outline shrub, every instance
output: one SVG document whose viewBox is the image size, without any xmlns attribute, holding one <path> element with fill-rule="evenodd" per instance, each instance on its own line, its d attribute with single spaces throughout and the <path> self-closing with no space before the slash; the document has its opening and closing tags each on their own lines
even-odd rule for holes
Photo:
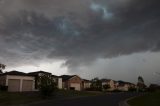
<svg viewBox="0 0 160 106">
<path fill-rule="evenodd" d="M 3 91 L 7 91 L 8 90 L 8 86 L 4 86 L 0 85 L 0 90 Z"/>
<path fill-rule="evenodd" d="M 123 92 L 120 90 L 116 89 L 111 92 Z"/>
<path fill-rule="evenodd" d="M 105 89 L 106 90 L 111 88 L 110 85 L 106 84 L 107 85 L 103 85 L 103 89 Z"/>
<path fill-rule="evenodd" d="M 39 78 L 39 83 L 38 87 L 42 95 L 42 97 L 46 98 L 47 97 L 52 96 L 56 88 L 56 84 L 55 83 L 52 79 L 51 76 L 44 75 Z"/>
<path fill-rule="evenodd" d="M 138 90 L 135 88 L 129 88 L 129 90 L 127 91 L 134 92 Z"/>
<path fill-rule="evenodd" d="M 93 80 L 92 78 L 91 85 L 91 90 L 96 91 L 102 91 L 102 84 L 101 80 L 97 79 L 99 78 L 94 78 Z"/>
</svg>

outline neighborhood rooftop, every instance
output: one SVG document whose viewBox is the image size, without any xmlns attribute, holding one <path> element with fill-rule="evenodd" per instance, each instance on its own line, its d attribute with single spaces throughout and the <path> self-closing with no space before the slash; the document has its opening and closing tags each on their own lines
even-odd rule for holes
<svg viewBox="0 0 160 106">
<path fill-rule="evenodd" d="M 77 75 L 62 75 L 59 77 L 61 77 L 63 81 L 65 81 Z"/>
<path fill-rule="evenodd" d="M 0 85 L 8 86 L 8 91 L 21 91 L 19 92 L 26 91 L 33 91 L 38 90 L 38 84 L 40 83 L 38 79 L 45 75 L 49 76 L 55 82 L 57 86 L 57 88 L 61 89 L 70 90 L 76 90 L 80 91 L 82 90 L 89 89 L 91 86 L 92 81 L 91 80 L 83 79 L 77 75 L 63 75 L 59 76 L 55 75 L 52 75 L 52 73 L 44 71 L 39 71 L 26 73 L 17 71 L 13 70 L 15 71 L 6 72 L 1 74 L 0 77 Z M 124 91 L 127 91 L 132 85 L 132 87 L 136 85 L 129 82 L 121 81 L 117 81 L 110 79 L 100 79 L 101 83 L 102 81 L 102 86 L 107 84 L 111 87 L 110 88 L 111 91 L 117 89 Z"/>
<path fill-rule="evenodd" d="M 29 72 L 28 74 L 36 75 L 36 74 L 40 73 L 51 74 L 50 72 L 41 71 L 37 71 L 35 72 Z"/>
<path fill-rule="evenodd" d="M 24 76 L 28 76 L 28 74 L 23 72 L 16 71 L 14 70 L 15 71 L 6 72 L 0 75 L 15 75 Z"/>
</svg>

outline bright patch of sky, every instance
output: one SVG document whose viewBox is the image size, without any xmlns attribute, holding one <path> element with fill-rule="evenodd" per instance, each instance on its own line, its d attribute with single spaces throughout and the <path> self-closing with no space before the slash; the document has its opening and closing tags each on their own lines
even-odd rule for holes
<svg viewBox="0 0 160 106">
<path fill-rule="evenodd" d="M 103 18 L 106 19 L 110 18 L 114 15 L 108 11 L 107 7 L 103 6 L 100 4 L 92 3 L 90 7 L 93 11 L 98 12 L 102 12 L 103 14 Z"/>
<path fill-rule="evenodd" d="M 70 20 L 66 19 L 62 19 L 59 24 L 58 27 L 60 31 L 61 31 L 66 35 L 72 35 L 76 36 L 80 35 L 80 33 L 71 22 Z"/>
<path fill-rule="evenodd" d="M 11 68 L 6 68 L 5 71 L 13 71 L 14 70 L 28 73 L 29 72 L 41 71 L 39 70 L 50 72 L 54 75 L 59 75 L 68 74 L 68 68 L 64 66 L 61 65 L 64 64 L 64 61 L 56 61 L 58 62 L 46 63 L 41 63 L 40 65 L 36 66 L 23 66 Z"/>
</svg>

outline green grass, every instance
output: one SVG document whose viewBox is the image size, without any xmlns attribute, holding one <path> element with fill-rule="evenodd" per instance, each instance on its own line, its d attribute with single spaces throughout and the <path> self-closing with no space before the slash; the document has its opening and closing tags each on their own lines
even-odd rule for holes
<svg viewBox="0 0 160 106">
<path fill-rule="evenodd" d="M 13 105 L 19 104 L 32 103 L 30 102 L 39 101 L 43 99 L 38 95 L 40 94 L 32 92 L 24 93 L 16 93 L 4 92 L 0 92 L 0 105 L 11 105 L 15 104 Z"/>
<path fill-rule="evenodd" d="M 128 103 L 132 106 L 160 106 L 160 92 L 153 92 L 155 93 L 150 93 L 144 96 L 137 97 L 133 99 L 128 101 Z"/>
<path fill-rule="evenodd" d="M 14 105 L 23 104 L 30 103 L 34 102 L 41 101 L 43 100 L 41 95 L 37 92 L 33 92 L 19 93 L 4 92 L 0 92 L 0 105 Z M 70 98 L 78 97 L 93 96 L 98 95 L 101 93 L 93 92 L 88 92 L 80 91 L 82 92 L 76 91 L 71 91 L 61 90 L 57 90 L 59 91 L 55 91 L 54 95 L 51 97 L 46 99 L 51 99 L 49 100 L 56 99 L 60 99 L 67 98 L 72 97 Z"/>
<path fill-rule="evenodd" d="M 70 90 L 68 91 L 64 90 L 60 90 L 57 92 L 57 96 L 60 95 L 58 96 L 69 97 L 73 97 L 86 96 L 94 96 L 103 94 L 104 93 L 94 92 L 80 91 L 74 91 Z"/>
</svg>

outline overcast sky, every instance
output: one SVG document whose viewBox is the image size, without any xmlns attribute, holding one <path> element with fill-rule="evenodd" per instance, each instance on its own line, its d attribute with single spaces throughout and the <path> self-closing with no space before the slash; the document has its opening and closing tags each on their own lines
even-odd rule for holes
<svg viewBox="0 0 160 106">
<path fill-rule="evenodd" d="M 68 74 L 77 74 L 84 78 L 90 79 L 95 77 L 106 78 L 117 80 L 123 80 L 136 83 L 139 75 L 142 76 L 147 84 L 152 83 L 160 83 L 160 75 L 156 74 L 160 72 L 160 5 L 160 0 L 0 0 L 0 62 L 7 65 L 6 71 L 16 70 L 26 72 L 41 70 L 52 72 L 52 73 L 57 75 Z"/>
</svg>

